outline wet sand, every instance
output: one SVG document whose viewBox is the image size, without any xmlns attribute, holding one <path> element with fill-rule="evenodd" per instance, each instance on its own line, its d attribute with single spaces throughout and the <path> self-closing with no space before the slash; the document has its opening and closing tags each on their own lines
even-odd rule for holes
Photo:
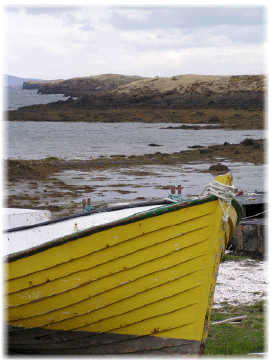
<svg viewBox="0 0 271 361">
<path fill-rule="evenodd" d="M 45 209 L 51 210 L 52 218 L 82 212 L 82 198 L 92 198 L 92 193 L 99 194 L 99 188 L 106 179 L 111 177 L 114 172 L 118 174 L 129 174 L 133 179 L 133 183 L 127 186 L 127 182 L 116 176 L 116 182 L 108 184 L 105 192 L 100 192 L 100 198 L 105 200 L 94 205 L 97 207 L 102 206 L 106 203 L 106 195 L 110 195 L 110 186 L 119 196 L 119 200 L 126 199 L 137 199 L 135 189 L 151 186 L 146 183 L 146 179 L 153 179 L 159 179 L 158 171 L 151 168 L 159 165 L 159 169 L 167 167 L 181 167 L 188 164 L 201 163 L 200 172 L 216 174 L 227 172 L 227 166 L 210 169 L 210 164 L 214 165 L 232 162 L 252 163 L 258 165 L 265 163 L 264 140 L 247 139 L 238 144 L 232 144 L 225 142 L 224 144 L 205 147 L 196 144 L 189 150 L 168 154 L 164 154 L 160 152 L 138 156 L 128 156 L 120 155 L 87 160 L 63 160 L 53 157 L 40 160 L 9 160 L 4 163 L 6 180 L 4 188 L 4 204 L 9 207 L 20 208 Z M 160 191 L 164 191 L 166 196 L 170 189 L 170 185 L 162 184 L 156 184 L 154 188 Z M 73 172 L 73 182 L 68 182 L 68 172 Z M 147 199 L 150 194 L 146 193 L 138 199 Z M 87 177 L 90 181 L 88 186 Z M 152 198 L 155 192 L 151 193 Z"/>
</svg>

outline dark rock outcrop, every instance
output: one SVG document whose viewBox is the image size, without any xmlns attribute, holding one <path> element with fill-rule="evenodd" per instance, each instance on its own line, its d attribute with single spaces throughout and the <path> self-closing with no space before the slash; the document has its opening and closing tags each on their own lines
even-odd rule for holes
<svg viewBox="0 0 271 361">
<path fill-rule="evenodd" d="M 190 93 L 178 94 L 178 93 L 165 96 L 163 93 L 142 92 L 141 94 L 120 94 L 116 92 L 104 92 L 97 94 L 88 94 L 78 98 L 77 105 L 86 105 L 98 107 L 105 106 L 105 107 L 134 105 L 178 108 L 176 107 L 189 108 L 212 108 L 225 109 L 229 108 L 238 109 L 263 109 L 264 103 L 264 94 L 262 91 L 254 92 L 256 91 L 230 92 L 219 94 L 215 93 L 208 97 L 200 93 L 188 94 Z"/>
<path fill-rule="evenodd" d="M 214 172 L 225 172 L 229 171 L 229 168 L 227 166 L 220 163 L 213 165 L 209 167 L 209 171 Z"/>
<path fill-rule="evenodd" d="M 40 87 L 38 92 L 42 94 L 63 94 L 78 97 L 77 105 L 86 105 L 98 107 L 103 106 L 125 106 L 130 105 L 168 107 L 174 108 L 178 107 L 191 108 L 217 108 L 224 109 L 228 108 L 241 109 L 262 109 L 264 105 L 265 76 L 201 76 L 193 75 L 177 76 L 170 78 L 144 78 L 136 76 L 128 76 L 112 74 L 103 75 L 69 79 L 62 81 L 49 82 Z M 212 117 L 208 122 L 219 123 L 220 119 L 217 117 Z"/>
</svg>

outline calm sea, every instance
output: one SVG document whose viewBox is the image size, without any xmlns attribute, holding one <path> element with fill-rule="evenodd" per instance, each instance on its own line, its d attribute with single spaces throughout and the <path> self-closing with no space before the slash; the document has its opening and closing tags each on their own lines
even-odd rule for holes
<svg viewBox="0 0 271 361">
<path fill-rule="evenodd" d="M 177 152 L 188 149 L 189 146 L 198 145 L 207 146 L 226 142 L 237 143 L 249 137 L 256 139 L 264 137 L 263 131 L 257 130 L 250 131 L 204 130 L 182 130 L 162 129 L 171 125 L 176 127 L 176 124 L 164 123 L 157 124 L 137 123 L 96 123 L 38 122 L 5 122 L 4 158 L 17 159 L 41 159 L 52 156 L 67 159 L 87 159 L 118 154 L 133 155 L 152 154 L 156 152 L 169 153 Z M 36 90 L 9 89 L 6 104 L 6 109 L 16 109 L 21 106 L 50 102 L 65 99 L 62 95 L 38 95 Z M 157 146 L 149 146 L 153 143 Z"/>
<path fill-rule="evenodd" d="M 176 127 L 176 124 L 118 123 L 97 123 L 37 122 L 4 122 L 4 141 L 3 152 L 4 158 L 19 159 L 43 159 L 47 157 L 56 157 L 66 159 L 87 159 L 120 154 L 128 156 L 133 155 L 152 154 L 156 152 L 167 153 L 177 152 L 188 149 L 189 146 L 198 145 L 207 146 L 226 142 L 233 143 L 238 143 L 246 138 L 258 139 L 268 137 L 263 130 L 182 130 L 162 129 L 171 125 Z M 251 163 L 232 163 L 226 160 L 217 159 L 217 161 L 226 164 L 235 175 L 235 186 L 245 191 L 264 190 L 265 165 L 255 165 Z M 41 103 L 46 103 L 63 99 L 62 95 L 38 95 L 36 91 L 16 90 L 9 91 L 7 108 L 16 109 L 20 106 Z M 202 173 L 201 169 L 207 169 L 209 164 L 186 164 L 182 170 L 182 177 L 186 178 L 187 187 L 201 187 L 204 182 L 209 180 L 206 173 Z M 167 167 L 151 166 L 140 167 L 147 171 L 151 169 L 156 175 L 148 181 L 154 184 L 155 180 L 160 184 L 164 182 L 168 182 L 168 177 L 179 179 L 180 175 L 180 167 Z M 121 170 L 116 174 L 112 169 L 104 178 L 113 181 L 120 181 L 119 177 Z M 73 182 L 73 178 L 78 175 L 65 173 L 65 182 Z M 130 180 L 127 173 L 124 180 L 128 184 L 135 181 L 134 177 Z M 89 175 L 86 175 L 86 183 L 90 182 Z M 155 144 L 158 146 L 152 146 L 148 144 Z"/>
<path fill-rule="evenodd" d="M 48 103 L 67 99 L 62 94 L 52 95 L 41 95 L 37 93 L 37 90 L 24 90 L 17 88 L 7 88 L 4 92 L 4 110 L 15 110 L 20 107 L 37 104 L 46 104 Z"/>
<path fill-rule="evenodd" d="M 14 159 L 41 159 L 52 156 L 65 159 L 88 159 L 119 154 L 127 155 L 139 155 L 158 152 L 167 153 L 177 152 L 188 149 L 189 146 L 198 145 L 205 146 L 227 142 L 237 143 L 246 138 L 263 138 L 263 131 L 237 131 L 215 130 L 182 130 L 160 129 L 174 124 L 121 123 L 117 124 L 107 123 L 97 123 L 37 122 L 10 122 L 5 124 L 6 132 L 4 158 L 8 157 Z M 151 146 L 148 144 L 156 144 L 156 146 Z"/>
</svg>

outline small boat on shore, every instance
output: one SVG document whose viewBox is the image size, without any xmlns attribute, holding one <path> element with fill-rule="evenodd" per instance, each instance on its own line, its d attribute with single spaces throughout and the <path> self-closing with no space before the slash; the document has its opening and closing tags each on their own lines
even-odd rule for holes
<svg viewBox="0 0 271 361">
<path fill-rule="evenodd" d="M 7 230 L 3 234 L 6 254 L 4 261 L 5 278 L 4 317 L 7 339 L 6 345 L 8 354 L 54 355 L 158 355 L 176 354 L 196 355 L 203 352 L 207 336 L 218 268 L 228 242 L 242 215 L 242 207 L 233 197 L 232 174 L 219 176 L 197 197 L 185 200 L 168 199 L 131 205 L 123 205 L 90 211 L 78 215 Z"/>
</svg>

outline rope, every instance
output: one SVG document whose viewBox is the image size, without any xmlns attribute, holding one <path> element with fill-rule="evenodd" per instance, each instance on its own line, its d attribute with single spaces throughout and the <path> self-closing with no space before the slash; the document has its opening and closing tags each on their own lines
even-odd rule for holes
<svg viewBox="0 0 271 361">
<path fill-rule="evenodd" d="M 234 191 L 235 187 L 234 186 L 226 185 L 216 181 L 213 181 L 213 182 L 206 186 L 205 187 L 201 193 L 199 197 L 201 198 L 202 197 L 204 192 L 209 188 L 209 192 L 208 193 L 217 197 L 219 201 L 223 214 L 222 220 L 223 222 L 223 229 L 225 229 L 228 221 L 228 211 L 231 205 L 231 202 L 235 195 Z M 222 200 L 226 203 L 226 211 L 224 208 Z"/>
<path fill-rule="evenodd" d="M 172 194 L 169 194 L 167 198 L 165 199 L 171 202 L 176 203 L 183 201 L 183 196 L 180 194 L 176 195 Z"/>
<path fill-rule="evenodd" d="M 84 212 L 88 212 L 96 208 L 91 205 L 86 205 L 84 209 Z"/>
<path fill-rule="evenodd" d="M 249 219 L 250 218 L 254 218 L 260 215 L 269 212 L 267 211 L 267 210 L 254 215 L 246 217 L 243 217 L 242 220 Z"/>
</svg>

